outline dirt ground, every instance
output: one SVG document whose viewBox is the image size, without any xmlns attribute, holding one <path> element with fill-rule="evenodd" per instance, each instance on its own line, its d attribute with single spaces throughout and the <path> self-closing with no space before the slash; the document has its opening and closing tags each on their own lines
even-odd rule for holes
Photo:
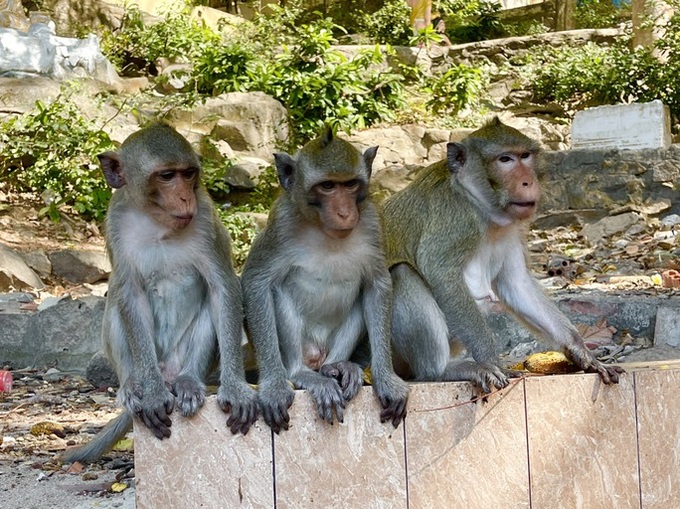
<svg viewBox="0 0 680 509">
<path fill-rule="evenodd" d="M 57 456 L 67 447 L 85 441 L 110 419 L 116 416 L 115 391 L 96 389 L 81 376 L 37 370 L 15 370 L 13 389 L 10 394 L 0 395 L 0 506 L 4 509 L 37 509 L 134 508 L 134 482 L 133 455 L 131 451 L 112 451 L 96 464 L 88 466 L 78 464 L 62 465 Z"/>
</svg>

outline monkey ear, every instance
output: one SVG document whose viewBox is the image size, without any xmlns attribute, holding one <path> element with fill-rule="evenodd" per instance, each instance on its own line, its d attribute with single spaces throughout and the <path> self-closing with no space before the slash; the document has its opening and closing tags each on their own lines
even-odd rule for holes
<svg viewBox="0 0 680 509">
<path fill-rule="evenodd" d="M 294 176 L 296 163 L 290 155 L 286 153 L 274 153 L 275 165 L 277 170 L 279 181 L 285 191 L 290 191 L 294 182 Z"/>
<path fill-rule="evenodd" d="M 111 150 L 98 155 L 97 156 L 100 162 L 106 181 L 112 188 L 117 189 L 123 187 L 126 183 L 122 164 L 119 155 Z"/>
<path fill-rule="evenodd" d="M 372 165 L 377 154 L 378 146 L 370 147 L 363 153 L 363 156 L 365 163 L 368 176 L 370 178 L 372 171 Z"/>
<path fill-rule="evenodd" d="M 456 173 L 460 171 L 464 165 L 466 161 L 466 150 L 464 146 L 460 143 L 452 142 L 447 144 L 447 160 L 448 168 L 452 173 Z"/>
</svg>

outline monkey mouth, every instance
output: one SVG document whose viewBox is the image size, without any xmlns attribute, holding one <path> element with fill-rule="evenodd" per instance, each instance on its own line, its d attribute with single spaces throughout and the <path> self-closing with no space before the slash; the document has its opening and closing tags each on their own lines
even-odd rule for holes
<svg viewBox="0 0 680 509">
<path fill-rule="evenodd" d="M 511 202 L 510 205 L 516 207 L 520 209 L 531 209 L 535 207 L 537 202 L 533 201 L 528 201 L 526 202 Z"/>
<path fill-rule="evenodd" d="M 536 201 L 527 201 L 525 202 L 510 202 L 508 209 L 506 209 L 510 214 L 516 218 L 521 220 L 530 218 L 532 216 L 536 206 Z"/>
<path fill-rule="evenodd" d="M 193 219 L 193 214 L 183 214 L 179 215 L 172 215 L 175 222 L 175 229 L 184 229 L 190 224 Z"/>
</svg>

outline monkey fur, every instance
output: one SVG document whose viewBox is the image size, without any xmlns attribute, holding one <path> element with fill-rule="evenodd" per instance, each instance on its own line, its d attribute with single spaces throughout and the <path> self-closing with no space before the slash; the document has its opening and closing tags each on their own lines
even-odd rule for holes
<svg viewBox="0 0 680 509">
<path fill-rule="evenodd" d="M 89 444 L 64 452 L 63 461 L 94 462 L 131 428 L 134 416 L 160 439 L 170 436 L 170 414 L 176 406 L 184 416 L 193 416 L 205 402 L 205 377 L 214 365 L 219 350 L 220 383 L 218 402 L 223 410 L 230 413 L 227 423 L 233 433 L 246 433 L 257 417 L 257 398 L 245 380 L 241 348 L 243 312 L 240 285 L 232 265 L 229 235 L 217 216 L 212 201 L 200 183 L 201 168 L 198 158 L 185 138 L 166 124 L 156 123 L 131 135 L 116 152 L 107 152 L 98 156 L 107 181 L 115 190 L 109 208 L 106 223 L 107 249 L 112 266 L 102 328 L 103 347 L 119 376 L 118 400 L 124 410 L 120 416 L 110 422 Z"/>
<path fill-rule="evenodd" d="M 349 143 L 335 136 L 329 127 L 319 137 L 305 145 L 294 158 L 282 152 L 275 155 L 276 167 L 284 193 L 277 200 L 271 210 L 266 228 L 255 239 L 242 275 L 245 314 L 251 339 L 254 345 L 260 371 L 258 398 L 265 422 L 277 433 L 289 427 L 288 409 L 292 403 L 294 394 L 286 379 L 290 379 L 296 388 L 308 390 L 315 402 L 321 419 L 333 424 L 333 413 L 341 423 L 345 404 L 356 395 L 362 384 L 362 368 L 350 359 L 359 342 L 367 336 L 371 352 L 371 366 L 374 390 L 383 408 L 381 421 L 391 421 L 396 426 L 405 417 L 408 387 L 394 372 L 391 361 L 390 332 L 391 281 L 383 253 L 380 224 L 376 208 L 368 197 L 368 184 L 377 147 L 367 149 L 363 154 Z"/>
<path fill-rule="evenodd" d="M 542 291 L 528 269 L 523 226 L 534 213 L 540 194 L 538 178 L 543 171 L 539 144 L 496 118 L 458 143 L 448 143 L 447 158 L 424 169 L 410 185 L 385 201 L 383 211 L 387 256 L 394 285 L 394 309 L 392 323 L 393 347 L 397 373 L 419 380 L 466 380 L 474 382 L 488 392 L 492 387 L 501 388 L 508 384 L 507 373 L 498 367 L 493 335 L 485 321 L 483 310 L 493 302 L 500 301 L 525 323 L 541 335 L 555 340 L 578 367 L 588 372 L 597 372 L 605 383 L 617 383 L 621 368 L 602 365 L 586 347 L 575 328 Z M 462 343 L 473 360 L 455 357 Z"/>
</svg>

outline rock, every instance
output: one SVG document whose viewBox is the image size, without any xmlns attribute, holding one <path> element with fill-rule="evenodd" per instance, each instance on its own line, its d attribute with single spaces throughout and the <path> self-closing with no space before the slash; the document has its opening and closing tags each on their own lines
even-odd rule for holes
<svg viewBox="0 0 680 509">
<path fill-rule="evenodd" d="M 60 381 L 64 378 L 63 374 L 57 369 L 55 368 L 51 368 L 47 370 L 43 376 L 43 379 L 49 382 L 56 382 Z"/>
<path fill-rule="evenodd" d="M 253 92 L 247 93 L 233 92 L 208 99 L 192 111 L 184 110 L 174 110 L 170 115 L 169 122 L 181 131 L 197 132 L 217 140 L 225 140 L 234 151 L 247 152 L 252 155 L 268 160 L 272 159 L 272 154 L 277 148 L 287 142 L 289 133 L 286 109 L 279 101 L 261 92 Z"/>
<path fill-rule="evenodd" d="M 660 345 L 665 344 L 676 348 L 680 348 L 680 310 L 676 307 L 670 307 L 660 306 L 657 311 L 654 338 L 654 345 Z"/>
<path fill-rule="evenodd" d="M 110 263 L 105 253 L 92 251 L 61 250 L 53 252 L 48 255 L 51 261 L 53 274 L 66 279 L 71 282 L 79 284 L 86 283 L 93 283 L 107 278 L 111 271 Z"/>
<path fill-rule="evenodd" d="M 596 244 L 608 237 L 615 234 L 624 232 L 634 224 L 641 220 L 641 216 L 633 212 L 632 212 L 604 218 L 592 224 L 585 225 L 581 231 L 581 235 L 591 244 Z"/>
<path fill-rule="evenodd" d="M 252 157 L 240 157 L 237 163 L 227 169 L 225 175 L 225 180 L 230 186 L 242 189 L 254 189 L 260 176 L 268 166 L 272 165 L 263 159 Z"/>
<path fill-rule="evenodd" d="M 0 291 L 8 291 L 11 289 L 19 290 L 40 289 L 44 288 L 42 281 L 34 271 L 30 268 L 19 254 L 7 246 L 0 244 Z"/>
<path fill-rule="evenodd" d="M 118 387 L 119 383 L 117 375 L 115 371 L 112 367 L 107 357 L 103 352 L 99 351 L 91 358 L 87 366 L 85 375 L 87 380 L 96 388 L 111 387 Z"/>
<path fill-rule="evenodd" d="M 680 223 L 680 215 L 676 214 L 672 214 L 661 219 L 660 224 L 660 229 L 667 230 L 672 228 Z"/>
<path fill-rule="evenodd" d="M 52 265 L 46 253 L 42 250 L 38 250 L 21 253 L 21 256 L 29 267 L 42 276 L 49 276 L 52 272 Z"/>
</svg>

